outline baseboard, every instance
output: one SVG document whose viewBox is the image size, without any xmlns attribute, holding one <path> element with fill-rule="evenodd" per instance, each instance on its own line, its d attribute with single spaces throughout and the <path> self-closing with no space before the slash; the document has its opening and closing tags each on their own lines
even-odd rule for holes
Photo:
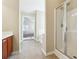
<svg viewBox="0 0 79 59">
<path fill-rule="evenodd" d="M 44 51 L 45 50 L 41 48 L 42 51 L 45 56 L 51 55 L 54 54 L 60 59 L 71 59 L 69 58 L 60 52 L 56 49 L 53 51 L 47 53 Z"/>
<path fill-rule="evenodd" d="M 41 49 L 42 53 L 46 56 L 46 52 L 42 47 Z"/>
<path fill-rule="evenodd" d="M 45 56 L 48 56 L 54 54 L 54 51 L 53 51 L 46 53 L 47 52 L 43 50 L 45 49 L 41 48 L 42 51 Z"/>
<path fill-rule="evenodd" d="M 54 51 L 51 51 L 47 53 L 46 56 L 48 56 L 54 54 Z"/>
<path fill-rule="evenodd" d="M 55 48 L 54 54 L 60 59 L 71 59 L 69 58 L 60 52 L 56 49 Z"/>
</svg>

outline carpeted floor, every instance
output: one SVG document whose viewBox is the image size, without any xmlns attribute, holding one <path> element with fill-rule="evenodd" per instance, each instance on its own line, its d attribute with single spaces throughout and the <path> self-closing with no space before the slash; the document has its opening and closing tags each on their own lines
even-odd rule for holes
<svg viewBox="0 0 79 59">
<path fill-rule="evenodd" d="M 8 59 L 58 59 L 54 54 L 46 57 L 46 55 L 45 57 L 40 48 L 40 44 L 39 43 L 34 41 L 35 40 L 26 40 L 28 41 L 23 41 L 22 44 L 22 50 L 20 54 L 18 54 L 10 56 L 10 58 Z"/>
</svg>

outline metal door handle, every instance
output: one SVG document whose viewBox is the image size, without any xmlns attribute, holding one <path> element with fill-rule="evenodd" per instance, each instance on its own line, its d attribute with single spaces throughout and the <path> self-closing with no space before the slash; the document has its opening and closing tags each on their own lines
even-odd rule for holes
<svg viewBox="0 0 79 59">
<path fill-rule="evenodd" d="M 61 24 L 61 29 L 63 26 L 63 24 Z"/>
</svg>

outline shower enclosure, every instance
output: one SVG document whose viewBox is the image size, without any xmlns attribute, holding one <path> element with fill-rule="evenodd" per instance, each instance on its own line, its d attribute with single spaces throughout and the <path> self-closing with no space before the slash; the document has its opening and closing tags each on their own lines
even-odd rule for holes
<svg viewBox="0 0 79 59">
<path fill-rule="evenodd" d="M 76 17 L 77 19 L 76 11 L 77 13 L 76 9 L 71 10 L 69 7 L 70 3 L 66 2 L 63 3 L 55 9 L 56 13 L 56 49 L 65 55 L 71 58 L 75 58 L 76 59 L 77 57 L 76 58 L 77 54 L 77 31 L 76 33 L 77 29 L 77 21 Z"/>
</svg>

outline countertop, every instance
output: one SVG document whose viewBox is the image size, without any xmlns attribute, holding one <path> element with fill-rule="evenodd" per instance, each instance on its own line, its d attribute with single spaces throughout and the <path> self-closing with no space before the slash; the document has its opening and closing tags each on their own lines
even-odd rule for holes
<svg viewBox="0 0 79 59">
<path fill-rule="evenodd" d="M 2 32 L 2 40 L 8 37 L 13 35 L 13 32 Z"/>
</svg>

